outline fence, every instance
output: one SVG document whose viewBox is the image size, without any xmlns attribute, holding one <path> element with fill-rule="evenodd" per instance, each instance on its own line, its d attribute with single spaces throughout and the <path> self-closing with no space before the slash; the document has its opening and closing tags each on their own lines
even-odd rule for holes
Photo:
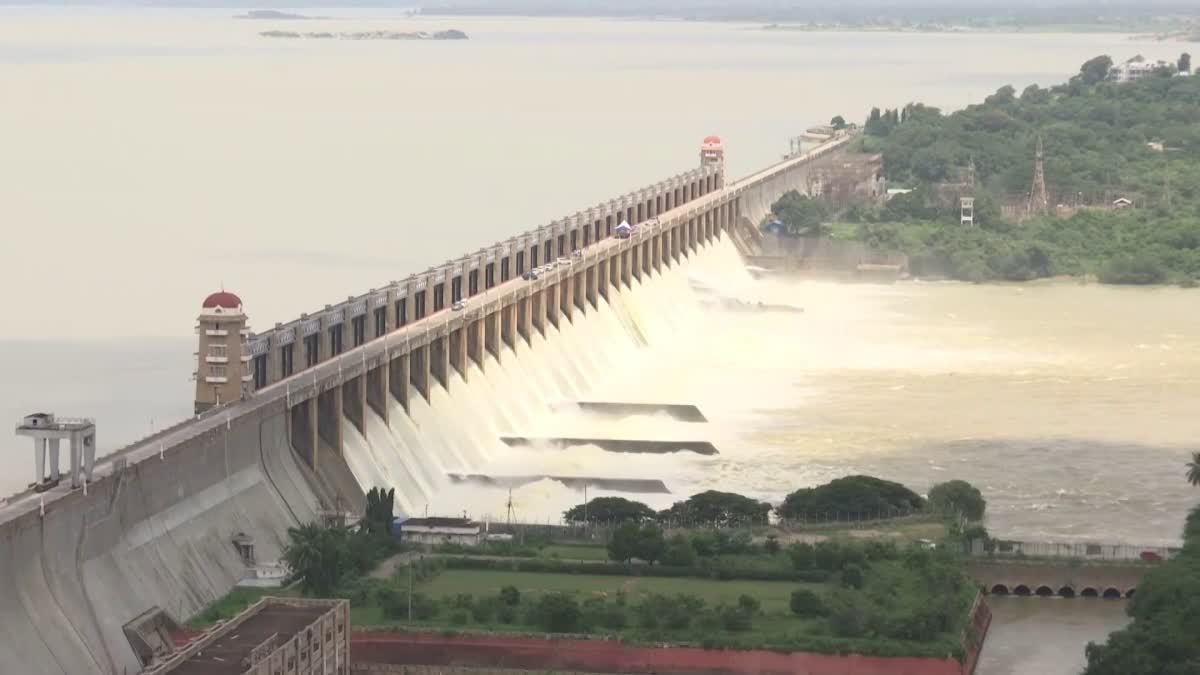
<svg viewBox="0 0 1200 675">
<path fill-rule="evenodd" d="M 971 542 L 970 555 L 977 556 L 1063 558 L 1105 561 L 1137 561 L 1154 562 L 1171 558 L 1181 549 L 1170 547 L 1146 546 L 1132 544 L 1065 543 L 1051 542 L 1035 542 L 1004 540 L 996 540 L 989 553 L 985 542 L 978 540 Z"/>
</svg>

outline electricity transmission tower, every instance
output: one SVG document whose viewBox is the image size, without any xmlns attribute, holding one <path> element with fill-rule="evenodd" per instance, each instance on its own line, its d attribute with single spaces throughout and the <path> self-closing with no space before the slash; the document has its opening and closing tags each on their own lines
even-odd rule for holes
<svg viewBox="0 0 1200 675">
<path fill-rule="evenodd" d="M 1042 139 L 1039 133 L 1037 140 L 1035 155 L 1035 166 L 1033 180 L 1029 198 L 1028 212 L 1032 214 L 1045 212 L 1050 206 L 1045 183 L 1044 170 L 1044 156 Z"/>
</svg>

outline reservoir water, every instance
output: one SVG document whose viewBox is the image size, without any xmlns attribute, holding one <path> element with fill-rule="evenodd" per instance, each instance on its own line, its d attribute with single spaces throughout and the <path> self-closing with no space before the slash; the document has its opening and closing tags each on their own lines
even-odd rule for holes
<svg viewBox="0 0 1200 675">
<path fill-rule="evenodd" d="M 98 417 L 102 450 L 187 416 L 191 398 L 192 325 L 201 298 L 222 284 L 244 297 L 253 326 L 268 326 L 691 166 L 701 136 L 721 133 L 735 177 L 778 159 L 788 137 L 835 114 L 860 119 L 871 106 L 919 101 L 956 109 L 1004 85 L 1059 82 L 1096 53 L 1174 57 L 1163 43 L 1140 44 L 1118 35 L 970 35 L 767 33 L 746 25 L 623 21 L 397 18 L 373 11 L 313 10 L 336 20 L 304 22 L 304 30 L 466 30 L 466 42 L 354 42 L 267 40 L 256 33 L 294 24 L 230 19 L 227 11 L 0 9 L 0 218 L 3 224 L 0 336 L 0 410 L 11 420 L 36 409 Z M 438 429 L 448 451 L 431 454 L 404 428 L 347 437 L 356 474 L 386 471 L 369 460 L 385 448 L 426 458 L 406 480 L 408 509 L 466 507 L 476 516 L 502 514 L 505 493 L 444 485 L 441 470 L 664 479 L 673 494 L 643 497 L 659 506 L 702 488 L 729 489 L 777 501 L 788 491 L 852 472 L 886 476 L 920 489 L 958 477 L 980 486 L 989 502 L 988 527 L 998 535 L 1027 538 L 1173 544 L 1194 494 L 1183 481 L 1183 464 L 1200 428 L 1200 326 L 1195 291 L 1050 284 L 975 286 L 950 283 L 871 285 L 752 280 L 724 245 L 579 327 L 569 326 L 464 388 L 458 417 L 438 402 L 413 414 Z M 1045 602 L 1000 607 L 981 674 L 1077 672 L 1084 643 L 1121 624 L 1120 604 L 1070 604 L 1079 617 L 1065 622 Z M 531 435 L 591 434 L 712 440 L 721 455 L 614 456 L 599 450 L 508 449 L 495 440 L 498 428 Z M 546 399 L 694 402 L 712 421 L 700 429 L 655 418 L 614 420 L 545 411 Z M 540 481 L 513 494 L 526 518 L 554 519 L 582 496 L 556 482 Z M 0 444 L 0 493 L 19 490 L 32 472 L 27 446 L 11 438 Z M 714 294 L 797 305 L 804 314 L 729 314 L 706 303 Z M 638 345 L 626 339 L 633 324 L 647 328 Z M 1023 646 L 1050 635 L 1058 649 Z M 504 397 L 496 414 L 471 414 Z"/>
</svg>

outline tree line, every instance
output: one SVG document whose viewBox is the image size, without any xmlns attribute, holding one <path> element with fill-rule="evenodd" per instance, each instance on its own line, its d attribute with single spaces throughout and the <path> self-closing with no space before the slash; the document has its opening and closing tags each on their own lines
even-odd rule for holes
<svg viewBox="0 0 1200 675">
<path fill-rule="evenodd" d="M 913 273 L 972 281 L 1004 280 L 1021 281 L 1057 275 L 1094 276 L 1106 283 L 1196 283 L 1200 276 L 1200 116 L 1200 78 L 1175 76 L 1191 68 L 1190 55 L 1184 54 L 1176 64 L 1132 82 L 1115 82 L 1108 77 L 1114 62 L 1107 55 L 1088 60 L 1069 81 L 1047 88 L 1033 84 L 1019 91 L 1008 84 L 976 104 L 950 114 L 920 103 L 869 112 L 857 148 L 882 154 L 884 174 L 890 185 L 912 190 L 880 204 L 863 201 L 840 215 L 822 215 L 800 195 L 786 196 L 774 205 L 776 217 L 794 235 L 825 235 L 830 219 L 846 223 L 832 234 L 859 240 L 877 248 L 907 252 Z M 1044 150 L 1044 174 L 1051 201 L 1049 212 L 1025 213 L 1033 181 L 1035 152 L 1040 140 Z M 960 226 L 958 194 L 974 196 L 974 227 Z M 1132 201 L 1132 209 L 1111 208 L 1119 197 Z M 974 187 L 962 188 L 971 177 L 973 166 Z"/>
</svg>

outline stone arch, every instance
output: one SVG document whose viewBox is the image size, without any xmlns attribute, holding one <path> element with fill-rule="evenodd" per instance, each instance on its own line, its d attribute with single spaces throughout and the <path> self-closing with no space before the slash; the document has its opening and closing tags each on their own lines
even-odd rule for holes
<svg viewBox="0 0 1200 675">
<path fill-rule="evenodd" d="M 1009 594 L 1009 588 L 1004 584 L 996 584 L 991 587 L 990 591 L 991 595 L 1006 596 Z"/>
<path fill-rule="evenodd" d="M 1094 598 L 1099 597 L 1099 593 L 1096 588 L 1090 587 L 1085 587 L 1082 591 L 1080 595 L 1087 598 Z"/>
<path fill-rule="evenodd" d="M 1131 588 L 1126 591 L 1125 596 L 1127 598 L 1132 598 L 1136 592 L 1136 588 Z"/>
<path fill-rule="evenodd" d="M 1013 594 L 1019 596 L 1024 597 L 1029 597 L 1032 593 L 1031 589 L 1026 585 L 1020 584 L 1013 589 Z"/>
<path fill-rule="evenodd" d="M 1123 596 L 1120 590 L 1116 588 L 1109 587 L 1104 590 L 1103 594 L 1103 598 L 1108 599 L 1119 599 Z"/>
<path fill-rule="evenodd" d="M 1076 594 L 1074 589 L 1070 586 L 1062 586 L 1058 591 L 1058 596 L 1065 598 L 1074 598 Z"/>
<path fill-rule="evenodd" d="M 1035 594 L 1039 597 L 1053 597 L 1055 594 L 1054 590 L 1050 586 L 1044 585 L 1040 585 L 1035 589 Z"/>
</svg>

